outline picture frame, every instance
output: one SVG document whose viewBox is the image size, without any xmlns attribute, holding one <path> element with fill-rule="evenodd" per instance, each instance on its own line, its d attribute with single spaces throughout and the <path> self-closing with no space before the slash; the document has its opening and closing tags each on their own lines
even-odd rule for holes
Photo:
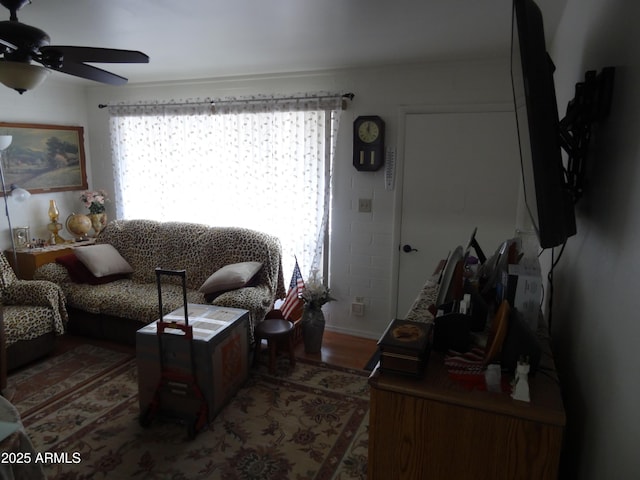
<svg viewBox="0 0 640 480">
<path fill-rule="evenodd" d="M 0 122 L 0 135 L 11 135 L 13 140 L 2 156 L 2 166 L 7 188 L 13 184 L 26 189 L 33 194 L 88 189 L 84 143 L 84 130 L 82 126 L 66 126 L 24 123 L 8 123 Z"/>
<path fill-rule="evenodd" d="M 25 248 L 29 245 L 30 239 L 30 227 L 26 226 L 19 227 L 13 227 L 14 243 L 17 249 Z"/>
</svg>

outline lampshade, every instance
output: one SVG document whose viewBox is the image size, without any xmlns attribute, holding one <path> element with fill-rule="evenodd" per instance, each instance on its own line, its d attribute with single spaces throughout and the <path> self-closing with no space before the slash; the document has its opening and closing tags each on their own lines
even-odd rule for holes
<svg viewBox="0 0 640 480">
<path fill-rule="evenodd" d="M 0 135 L 0 152 L 3 151 L 9 147 L 12 142 L 12 136 L 10 135 Z"/>
<path fill-rule="evenodd" d="M 14 89 L 21 94 L 38 86 L 46 78 L 50 71 L 44 67 L 27 63 L 8 61 L 0 61 L 0 82 L 6 86 Z"/>
<path fill-rule="evenodd" d="M 32 195 L 29 191 L 25 189 L 12 184 L 10 188 L 11 192 L 10 193 L 11 197 L 15 199 L 16 201 L 21 203 L 26 201 Z"/>
</svg>

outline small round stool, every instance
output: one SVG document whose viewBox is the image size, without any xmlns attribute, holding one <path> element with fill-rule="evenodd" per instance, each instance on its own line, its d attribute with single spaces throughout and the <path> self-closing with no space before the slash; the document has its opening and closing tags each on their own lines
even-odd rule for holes
<svg viewBox="0 0 640 480">
<path fill-rule="evenodd" d="M 268 370 L 270 374 L 275 372 L 277 350 L 279 343 L 288 349 L 290 365 L 295 366 L 295 360 L 293 334 L 294 323 L 284 319 L 273 318 L 269 318 L 264 320 L 256 326 L 254 330 L 255 344 L 254 363 L 258 363 L 258 359 L 261 349 L 261 340 L 266 338 L 269 352 Z"/>
</svg>

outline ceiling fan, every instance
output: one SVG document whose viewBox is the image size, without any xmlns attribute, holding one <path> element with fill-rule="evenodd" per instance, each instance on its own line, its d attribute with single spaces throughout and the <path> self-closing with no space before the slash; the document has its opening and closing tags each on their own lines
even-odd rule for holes
<svg viewBox="0 0 640 480">
<path fill-rule="evenodd" d="M 126 78 L 88 64 L 86 63 L 149 63 L 149 56 L 138 51 L 78 46 L 64 46 L 50 45 L 50 38 L 47 33 L 35 27 L 19 22 L 17 16 L 17 11 L 32 0 L 0 0 L 1 4 L 10 11 L 10 21 L 0 21 L 0 82 L 22 94 L 38 85 L 48 74 L 51 70 L 111 85 L 121 85 L 127 83 Z M 36 65 L 31 62 L 36 62 L 41 65 Z"/>
</svg>

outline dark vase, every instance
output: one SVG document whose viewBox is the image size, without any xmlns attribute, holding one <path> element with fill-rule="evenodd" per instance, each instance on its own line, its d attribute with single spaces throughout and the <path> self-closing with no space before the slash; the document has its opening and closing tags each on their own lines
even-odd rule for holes
<svg viewBox="0 0 640 480">
<path fill-rule="evenodd" d="M 322 347 L 323 335 L 325 327 L 325 321 L 323 313 L 321 309 L 309 310 L 305 309 L 303 315 L 301 323 L 303 340 L 306 353 L 319 353 Z"/>
</svg>

